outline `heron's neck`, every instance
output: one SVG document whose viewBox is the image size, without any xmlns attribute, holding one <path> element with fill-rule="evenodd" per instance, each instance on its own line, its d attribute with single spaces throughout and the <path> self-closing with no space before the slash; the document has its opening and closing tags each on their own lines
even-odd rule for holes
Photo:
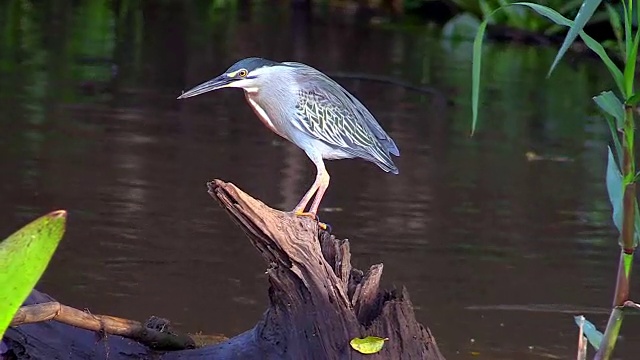
<svg viewBox="0 0 640 360">
<path fill-rule="evenodd" d="M 254 111 L 258 118 L 262 121 L 264 125 L 277 134 L 285 138 L 285 136 L 278 128 L 270 116 L 267 109 L 262 106 L 258 95 L 258 91 L 250 92 L 245 90 L 245 96 L 249 104 Z"/>
</svg>

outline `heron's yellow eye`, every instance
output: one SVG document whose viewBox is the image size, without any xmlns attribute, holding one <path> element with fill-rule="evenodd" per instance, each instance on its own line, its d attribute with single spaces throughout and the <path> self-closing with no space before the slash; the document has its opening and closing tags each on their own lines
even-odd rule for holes
<svg viewBox="0 0 640 360">
<path fill-rule="evenodd" d="M 238 71 L 237 76 L 245 78 L 243 77 L 246 77 L 248 75 L 248 71 L 244 69 L 242 69 Z"/>
</svg>

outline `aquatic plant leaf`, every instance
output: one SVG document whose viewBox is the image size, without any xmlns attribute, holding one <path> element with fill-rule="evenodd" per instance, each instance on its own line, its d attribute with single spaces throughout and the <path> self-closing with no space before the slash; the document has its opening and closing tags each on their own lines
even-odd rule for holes
<svg viewBox="0 0 640 360">
<path fill-rule="evenodd" d="M 594 102 L 597 104 L 604 113 L 614 144 L 614 146 L 618 161 L 618 168 L 621 168 L 621 164 L 623 151 L 619 136 L 619 129 L 622 129 L 624 122 L 624 106 L 620 100 L 616 97 L 614 93 L 610 91 L 601 92 L 598 96 L 593 97 Z"/>
<path fill-rule="evenodd" d="M 625 104 L 631 106 L 637 106 L 640 101 L 640 93 L 635 93 L 625 101 Z"/>
<path fill-rule="evenodd" d="M 623 197 L 624 193 L 623 182 L 623 177 L 618 163 L 615 159 L 612 152 L 611 147 L 608 147 L 608 161 L 606 175 L 606 184 L 609 197 L 613 210 L 612 218 L 615 226 L 621 233 L 623 218 Z M 637 230 L 640 229 L 640 209 L 636 199 L 634 206 L 635 206 L 634 219 L 634 229 L 633 246 L 636 247 L 640 244 L 640 232 Z M 620 143 L 614 133 L 614 140 L 615 145 L 619 159 L 621 159 L 622 153 L 622 149 Z M 623 244 L 621 239 L 619 240 L 621 247 Z"/>
<path fill-rule="evenodd" d="M 598 350 L 602 341 L 603 337 L 603 333 L 597 330 L 594 324 L 587 320 L 582 316 L 574 316 L 574 320 L 579 327 L 582 321 L 584 321 L 583 326 L 583 332 L 584 336 L 588 339 L 589 343 L 597 350 Z"/>
<path fill-rule="evenodd" d="M 549 71 L 549 75 L 551 73 L 569 48 L 569 47 L 575 40 L 581 32 L 600 4 L 603 0 L 585 0 L 579 10 L 573 23 L 563 42 L 563 43 L 554 60 Z"/>
<path fill-rule="evenodd" d="M 363 338 L 355 338 L 350 341 L 350 344 L 353 349 L 363 354 L 374 354 L 380 351 L 383 347 L 385 341 L 390 340 L 387 338 L 382 338 L 374 336 L 370 336 Z"/>
<path fill-rule="evenodd" d="M 622 158 L 622 146 L 620 142 L 619 136 L 618 129 L 616 125 L 616 121 L 613 117 L 608 114 L 603 114 L 607 122 L 614 144 L 618 161 L 619 166 L 621 167 L 620 162 Z"/>
<path fill-rule="evenodd" d="M 606 184 L 611 204 L 613 208 L 613 221 L 616 227 L 620 232 L 622 231 L 623 211 L 622 205 L 623 195 L 623 178 L 610 147 L 608 147 L 608 161 L 606 175 Z"/>
<path fill-rule="evenodd" d="M 624 119 L 624 106 L 615 94 L 611 91 L 604 91 L 597 96 L 593 97 L 594 102 L 605 112 L 609 114 L 615 118 L 618 130 L 623 127 Z"/>
<path fill-rule="evenodd" d="M 3 336 L 15 313 L 23 303 L 34 287 L 44 272 L 64 233 L 66 224 L 66 211 L 61 210 L 52 212 L 33 221 L 17 231 L 0 243 L 0 339 Z"/>
</svg>

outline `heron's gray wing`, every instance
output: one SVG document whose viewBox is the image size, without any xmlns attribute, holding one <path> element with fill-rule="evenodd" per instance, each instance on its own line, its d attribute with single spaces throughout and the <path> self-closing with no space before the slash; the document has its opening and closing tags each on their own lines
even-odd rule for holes
<svg viewBox="0 0 640 360">
<path fill-rule="evenodd" d="M 385 147 L 387 151 L 396 156 L 399 156 L 399 151 L 393 139 L 384 131 L 375 118 L 363 104 L 359 100 L 331 78 L 314 68 L 304 64 L 295 62 L 284 62 L 283 64 L 296 68 L 296 74 L 299 74 L 303 90 L 313 91 L 323 95 L 332 102 L 350 112 L 353 117 L 355 122 L 362 124 L 368 128 L 375 137 L 378 142 Z"/>
<path fill-rule="evenodd" d="M 372 161 L 386 171 L 397 173 L 397 169 L 390 157 L 388 148 L 382 144 L 372 131 L 350 108 L 346 107 L 333 95 L 319 87 L 307 87 L 299 90 L 296 108 L 297 125 L 301 125 L 300 129 L 331 146 L 353 155 Z"/>
</svg>

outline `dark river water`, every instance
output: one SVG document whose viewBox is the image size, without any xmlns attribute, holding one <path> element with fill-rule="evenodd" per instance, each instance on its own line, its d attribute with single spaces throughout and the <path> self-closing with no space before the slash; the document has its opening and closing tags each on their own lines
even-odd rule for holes
<svg viewBox="0 0 640 360">
<path fill-rule="evenodd" d="M 583 314 L 603 329 L 613 290 L 618 250 L 604 179 L 608 130 L 593 108 L 590 97 L 612 86 L 598 62 L 567 57 L 550 79 L 544 78 L 556 49 L 489 43 L 485 50 L 480 126 L 476 136 L 470 137 L 470 93 L 471 43 L 442 39 L 436 32 L 420 28 L 347 25 L 332 18 L 292 21 L 289 11 L 269 9 L 201 9 L 189 2 L 156 7 L 111 10 L 100 0 L 73 7 L 63 0 L 42 10 L 9 0 L 0 11 L 4 39 L 0 48 L 0 236 L 49 211 L 62 208 L 69 211 L 68 231 L 38 288 L 66 304 L 100 313 L 141 320 L 153 314 L 169 318 L 181 331 L 232 336 L 253 326 L 265 310 L 267 298 L 266 263 L 207 192 L 205 182 L 217 178 L 229 181 L 273 207 L 290 210 L 314 180 L 315 168 L 302 151 L 268 131 L 256 118 L 239 90 L 225 90 L 177 102 L 181 91 L 221 73 L 236 60 L 249 56 L 305 62 L 329 73 L 362 73 L 387 76 L 436 89 L 442 96 L 412 91 L 396 85 L 341 78 L 337 79 L 367 105 L 400 147 L 399 176 L 390 175 L 362 160 L 328 161 L 332 181 L 319 216 L 332 225 L 336 236 L 350 238 L 354 264 L 361 269 L 383 261 L 385 286 L 407 286 L 420 321 L 431 329 L 447 359 L 575 359 L 577 331 L 572 315 Z M 616 355 L 631 360 L 640 344 L 638 318 L 627 317 Z"/>
</svg>

